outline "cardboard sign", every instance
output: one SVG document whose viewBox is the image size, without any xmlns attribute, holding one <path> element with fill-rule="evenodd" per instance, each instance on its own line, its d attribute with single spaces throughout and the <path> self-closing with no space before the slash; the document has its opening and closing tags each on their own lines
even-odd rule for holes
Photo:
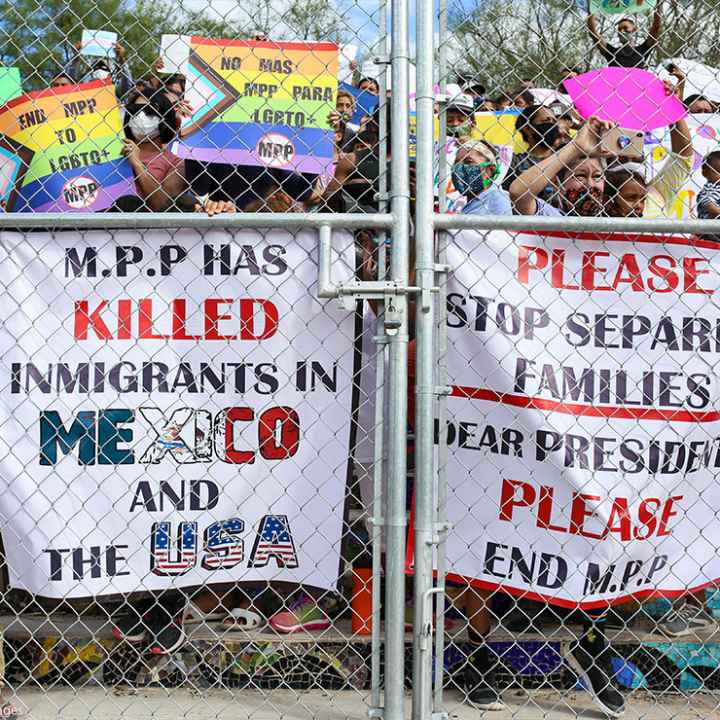
<svg viewBox="0 0 720 720">
<path fill-rule="evenodd" d="M 84 29 L 82 35 L 80 55 L 84 56 L 93 57 L 115 57 L 115 46 L 118 41 L 118 36 L 115 32 L 96 30 L 90 30 Z"/>
<path fill-rule="evenodd" d="M 648 131 L 672 124 L 688 114 L 681 101 L 673 95 L 668 95 L 663 82 L 650 72 L 637 68 L 607 67 L 592 71 L 564 81 L 564 85 L 575 105 L 576 111 L 586 119 L 594 116 L 602 120 L 608 120 L 626 129 Z"/>
<path fill-rule="evenodd" d="M 0 110 L 0 205 L 8 212 L 92 212 L 107 208 L 120 196 L 135 193 L 133 172 L 127 160 L 122 156 L 123 138 L 120 112 L 112 80 L 102 80 L 75 86 L 50 89 L 27 94 L 12 100 Z"/>
<path fill-rule="evenodd" d="M 196 111 L 184 124 L 176 151 L 179 156 L 199 161 L 264 167 L 309 173 L 325 174 L 333 163 L 334 135 L 327 122 L 327 116 L 335 107 L 337 88 L 338 46 L 333 43 L 323 43 L 217 40 L 192 37 L 187 72 L 186 99 Z"/>
<path fill-rule="evenodd" d="M 339 91 L 350 92 L 355 100 L 355 111 L 350 121 L 358 126 L 364 116 L 373 114 L 377 108 L 379 101 L 379 97 L 368 92 L 359 89 L 345 82 L 340 82 L 338 88 Z"/>
<path fill-rule="evenodd" d="M 19 68 L 13 67 L 0 67 L 0 106 L 22 94 L 22 83 Z"/>
</svg>

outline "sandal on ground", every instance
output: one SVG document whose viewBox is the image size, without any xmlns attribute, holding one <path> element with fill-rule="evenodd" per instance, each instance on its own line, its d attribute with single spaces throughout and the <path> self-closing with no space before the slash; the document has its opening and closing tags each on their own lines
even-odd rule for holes
<svg viewBox="0 0 720 720">
<path fill-rule="evenodd" d="M 222 620 L 223 627 L 233 630 L 257 630 L 265 626 L 265 621 L 258 613 L 242 608 L 232 608 Z"/>
</svg>

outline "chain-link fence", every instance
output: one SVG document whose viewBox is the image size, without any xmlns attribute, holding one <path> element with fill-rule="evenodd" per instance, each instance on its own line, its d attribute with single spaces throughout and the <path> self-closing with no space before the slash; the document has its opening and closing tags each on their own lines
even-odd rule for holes
<svg viewBox="0 0 720 720">
<path fill-rule="evenodd" d="M 715 356 L 720 347 L 715 218 L 720 217 L 715 8 L 710 2 L 538 0 L 419 3 L 261 2 L 256 6 L 54 1 L 41 6 L 31 1 L 2 5 L 0 88 L 2 231 L 2 516 L 5 716 L 25 708 L 32 717 L 336 717 L 435 720 L 493 710 L 502 718 L 579 716 L 595 704 L 608 716 L 716 717 L 716 527 L 718 513 Z"/>
</svg>

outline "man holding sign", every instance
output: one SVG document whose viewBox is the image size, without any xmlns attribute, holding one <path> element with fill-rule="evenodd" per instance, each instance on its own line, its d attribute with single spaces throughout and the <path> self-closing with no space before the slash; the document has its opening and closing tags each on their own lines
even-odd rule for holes
<svg viewBox="0 0 720 720">
<path fill-rule="evenodd" d="M 617 31 L 620 45 L 614 46 L 606 42 L 600 33 L 595 15 L 590 13 L 587 24 L 589 32 L 598 51 L 612 66 L 627 67 L 647 68 L 649 56 L 657 44 L 661 29 L 661 6 L 659 2 L 655 10 L 651 27 L 648 35 L 643 43 L 637 44 L 638 27 L 632 19 L 626 17 L 617 22 Z M 627 10 L 635 10 L 630 5 Z"/>
</svg>

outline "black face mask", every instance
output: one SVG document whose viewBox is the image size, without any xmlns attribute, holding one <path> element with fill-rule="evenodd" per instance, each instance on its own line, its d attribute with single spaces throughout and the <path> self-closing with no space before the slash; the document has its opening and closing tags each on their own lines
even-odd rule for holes
<svg viewBox="0 0 720 720">
<path fill-rule="evenodd" d="M 555 144 L 560 136 L 560 131 L 556 122 L 549 122 L 545 123 L 532 124 L 531 127 L 536 136 L 539 138 L 538 143 L 548 148 L 554 148 Z"/>
<path fill-rule="evenodd" d="M 377 155 L 370 150 L 366 150 L 361 152 L 356 152 L 356 165 L 354 170 L 350 175 L 349 179 L 366 181 L 372 183 L 377 183 L 379 176 L 379 159 Z"/>
</svg>

